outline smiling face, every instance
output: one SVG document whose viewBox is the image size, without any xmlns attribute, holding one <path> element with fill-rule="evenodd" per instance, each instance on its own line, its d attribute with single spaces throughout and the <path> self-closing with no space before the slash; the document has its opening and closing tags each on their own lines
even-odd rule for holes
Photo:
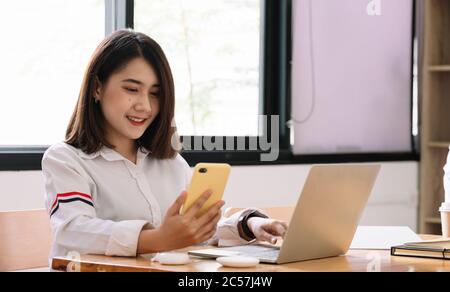
<svg viewBox="0 0 450 292">
<path fill-rule="evenodd" d="M 120 70 L 112 74 L 105 84 L 99 85 L 95 92 L 95 98 L 99 100 L 102 112 L 105 119 L 105 133 L 107 141 L 118 148 L 126 148 L 130 145 L 135 145 L 135 141 L 140 138 L 158 115 L 160 108 L 159 100 L 160 92 L 159 81 L 155 72 L 151 65 L 143 58 L 139 57 L 131 60 Z"/>
</svg>

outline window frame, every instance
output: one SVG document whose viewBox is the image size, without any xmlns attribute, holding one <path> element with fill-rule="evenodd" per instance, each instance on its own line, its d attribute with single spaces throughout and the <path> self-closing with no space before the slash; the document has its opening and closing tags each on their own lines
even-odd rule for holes
<svg viewBox="0 0 450 292">
<path fill-rule="evenodd" d="M 44 153 L 50 146 L 0 146 L 0 171 L 25 171 L 42 170 L 41 163 Z M 128 28 L 133 28 L 133 16 L 134 18 L 133 10 L 134 0 L 105 0 L 105 36 L 115 30 L 130 27 Z"/>
<path fill-rule="evenodd" d="M 293 155 L 290 143 L 290 131 L 288 124 L 291 118 L 290 114 L 291 100 L 290 94 L 291 88 L 291 73 L 292 39 L 291 27 L 292 11 L 292 0 L 261 0 L 261 32 L 260 107 L 259 111 L 263 116 L 278 115 L 280 119 L 279 132 L 279 159 L 272 162 L 261 162 L 260 155 L 265 152 L 259 150 L 231 151 L 202 151 L 190 150 L 182 151 L 182 155 L 191 166 L 201 162 L 224 162 L 234 165 L 270 165 L 303 164 L 344 163 L 367 162 L 412 161 L 420 161 L 420 151 L 411 130 L 412 151 L 404 153 L 375 153 L 316 155 Z M 0 171 L 41 170 L 41 160 L 48 146 L 0 147 Z M 105 0 L 105 35 L 117 29 L 134 28 L 134 0 Z M 416 23 L 417 9 L 416 0 L 414 0 L 414 13 L 413 22 Z M 413 41 L 412 48 L 414 51 L 414 41 L 416 37 L 416 28 L 413 24 Z M 182 139 L 204 138 L 202 137 L 182 136 Z M 413 83 L 411 89 L 411 105 L 413 102 Z M 246 137 L 246 146 L 248 146 L 248 137 Z M 267 125 L 270 130 L 270 120 Z M 420 138 L 420 125 L 418 137 Z"/>
<path fill-rule="evenodd" d="M 314 164 L 337 163 L 354 163 L 377 162 L 387 162 L 420 161 L 421 154 L 420 149 L 421 126 L 420 122 L 421 96 L 421 50 L 420 45 L 423 40 L 419 39 L 419 35 L 417 33 L 420 29 L 418 26 L 420 22 L 419 20 L 420 14 L 418 10 L 419 9 L 418 0 L 411 0 L 413 4 L 412 26 L 411 53 L 412 62 L 411 63 L 411 67 L 410 106 L 411 104 L 410 119 L 411 123 L 410 134 L 411 152 L 382 152 L 370 153 L 372 152 L 356 153 L 328 154 L 314 154 L 310 155 L 300 154 L 299 155 L 291 153 L 290 160 L 292 164 Z M 414 84 L 414 66 L 416 65 L 414 57 L 416 50 L 418 51 L 418 59 L 417 61 L 419 65 L 418 80 L 418 110 L 419 114 L 418 119 L 418 132 L 417 136 L 413 136 L 413 128 Z M 289 94 L 287 98 L 289 105 L 291 102 L 291 95 Z M 292 0 L 287 0 L 290 4 L 290 9 L 292 12 Z M 418 47 L 415 46 L 416 39 L 418 42 Z M 290 87 L 291 82 L 290 79 L 287 81 Z M 291 41 L 290 46 L 292 46 L 292 38 Z"/>
<path fill-rule="evenodd" d="M 420 153 L 418 147 L 418 142 L 412 134 L 413 125 L 411 121 L 411 138 L 412 152 L 357 153 L 331 154 L 295 155 L 292 150 L 290 143 L 290 129 L 287 125 L 291 119 L 291 69 L 292 47 L 292 0 L 263 0 L 262 19 L 264 24 L 263 35 L 262 57 L 261 61 L 262 67 L 261 106 L 263 115 L 280 115 L 279 138 L 280 142 L 279 157 L 275 162 L 260 162 L 261 151 L 184 151 L 182 155 L 192 167 L 198 162 L 222 162 L 234 165 L 269 165 L 302 164 L 348 163 L 420 161 Z M 414 53 L 414 41 L 416 37 L 416 0 L 413 0 L 413 8 L 412 43 L 411 48 Z M 410 95 L 411 105 L 411 120 L 412 122 L 413 89 L 414 84 L 411 83 Z M 269 78 L 269 72 L 275 72 L 279 78 Z M 414 54 L 411 54 L 413 59 L 411 72 L 413 72 L 414 64 Z M 191 138 L 191 136 L 183 136 L 183 138 Z"/>
<path fill-rule="evenodd" d="M 188 162 L 192 166 L 200 162 L 221 162 L 228 163 L 232 165 L 251 165 L 286 164 L 291 163 L 290 137 L 290 131 L 287 125 L 289 118 L 289 110 L 290 106 L 288 102 L 289 89 L 290 67 L 289 67 L 291 52 L 290 48 L 291 44 L 290 32 L 291 26 L 291 0 L 261 0 L 261 37 L 260 60 L 261 64 L 260 69 L 260 96 L 259 115 L 269 116 L 278 115 L 280 120 L 279 131 L 279 160 L 271 162 L 262 162 L 260 158 L 262 154 L 267 152 L 259 150 L 208 151 L 202 150 L 185 150 L 181 154 Z M 251 137 L 252 138 L 263 138 L 271 142 L 270 131 L 265 130 L 271 128 L 270 120 L 268 118 L 266 128 L 258 129 L 268 136 Z M 249 149 L 249 141 L 250 137 L 235 137 L 233 139 L 246 139 L 246 149 Z M 182 139 L 197 139 L 204 138 L 203 136 L 182 136 Z M 272 78 L 270 73 L 276 77 Z M 275 75 L 271 72 L 277 72 Z"/>
</svg>

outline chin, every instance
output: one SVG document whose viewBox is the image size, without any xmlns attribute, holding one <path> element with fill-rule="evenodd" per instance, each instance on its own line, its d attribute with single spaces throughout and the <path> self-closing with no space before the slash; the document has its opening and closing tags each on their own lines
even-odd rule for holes
<svg viewBox="0 0 450 292">
<path fill-rule="evenodd" d="M 145 132 L 148 128 L 148 127 L 144 129 L 134 129 L 134 131 L 129 129 L 126 130 L 129 130 L 124 133 L 127 138 L 131 139 L 136 140 L 142 137 L 145 133 Z"/>
<path fill-rule="evenodd" d="M 133 136 L 133 139 L 139 139 L 143 137 L 146 131 L 145 129 L 144 131 L 143 131 L 138 134 L 130 135 Z"/>
<path fill-rule="evenodd" d="M 128 135 L 128 138 L 134 140 L 140 139 L 143 135 L 145 133 L 140 134 L 142 135 Z"/>
</svg>

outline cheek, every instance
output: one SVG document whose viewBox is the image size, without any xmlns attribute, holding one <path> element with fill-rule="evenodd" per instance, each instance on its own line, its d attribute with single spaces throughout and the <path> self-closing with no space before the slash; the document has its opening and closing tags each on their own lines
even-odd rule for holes
<svg viewBox="0 0 450 292">
<path fill-rule="evenodd" d="M 158 115 L 158 114 L 160 110 L 160 105 L 159 100 L 155 100 L 157 99 L 153 100 L 152 99 L 151 108 L 152 106 L 152 111 L 154 116 Z"/>
<path fill-rule="evenodd" d="M 113 95 L 109 95 L 103 99 L 102 105 L 102 109 L 104 114 L 106 118 L 114 120 L 115 119 L 119 119 L 122 115 L 124 111 L 125 110 L 129 107 L 130 101 L 129 103 L 129 98 L 126 96 L 122 96 L 119 94 L 115 94 Z"/>
<path fill-rule="evenodd" d="M 132 101 L 130 97 L 126 94 L 122 92 L 118 91 L 110 95 L 105 98 L 105 103 L 107 103 L 109 108 L 115 110 L 115 111 L 119 111 L 127 108 Z"/>
</svg>

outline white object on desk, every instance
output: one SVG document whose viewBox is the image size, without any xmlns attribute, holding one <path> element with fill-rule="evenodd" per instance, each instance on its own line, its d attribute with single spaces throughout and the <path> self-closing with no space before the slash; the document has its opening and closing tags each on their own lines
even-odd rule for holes
<svg viewBox="0 0 450 292">
<path fill-rule="evenodd" d="M 412 242 L 421 241 L 422 239 L 408 227 L 375 226 L 359 226 L 357 230 L 352 243 L 350 249 L 380 250 L 390 250 L 391 247 L 394 246 L 402 245 L 407 242 Z"/>
<path fill-rule="evenodd" d="M 158 253 L 152 260 L 152 261 L 156 261 L 163 265 L 183 265 L 187 264 L 191 262 L 190 258 L 187 253 L 179 253 L 171 252 L 173 253 L 168 252 L 170 253 Z"/>
<path fill-rule="evenodd" d="M 226 257 L 220 257 L 215 260 L 218 262 L 223 266 L 226 267 L 243 268 L 247 268 L 254 267 L 259 264 L 259 259 L 253 257 L 239 256 L 230 256 Z"/>
</svg>

